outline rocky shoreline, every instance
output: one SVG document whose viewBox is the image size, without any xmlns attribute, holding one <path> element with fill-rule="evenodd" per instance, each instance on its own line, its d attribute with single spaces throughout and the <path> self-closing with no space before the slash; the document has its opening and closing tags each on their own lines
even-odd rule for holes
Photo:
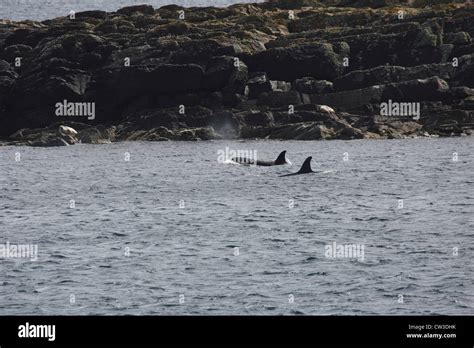
<svg viewBox="0 0 474 348">
<path fill-rule="evenodd" d="M 322 139 L 365 139 L 472 135 L 474 127 L 474 5 L 465 2 L 455 3 L 416 0 L 405 3 L 388 0 L 281 0 L 266 3 L 234 5 L 226 8 L 187 8 L 171 5 L 156 9 L 147 5 L 127 7 L 112 13 L 89 11 L 41 22 L 0 20 L 0 145 L 61 146 L 79 142 L 99 144 L 120 141 L 146 140 L 151 141 L 253 138 L 313 140 Z M 77 135 L 65 138 L 58 131 L 60 124 L 75 128 Z"/>
</svg>

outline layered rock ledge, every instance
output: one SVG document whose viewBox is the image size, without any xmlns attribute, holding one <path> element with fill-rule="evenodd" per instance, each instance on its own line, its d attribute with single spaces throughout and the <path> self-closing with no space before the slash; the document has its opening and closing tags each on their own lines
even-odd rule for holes
<svg viewBox="0 0 474 348">
<path fill-rule="evenodd" d="M 187 8 L 171 5 L 156 9 L 147 5 L 127 7 L 112 13 L 97 11 L 81 12 L 42 22 L 0 20 L 0 143 L 44 146 L 136 140 L 164 141 L 232 138 L 323 139 L 400 138 L 404 137 L 470 135 L 474 127 L 474 25 L 474 6 L 468 2 L 457 2 L 415 0 L 408 3 L 386 0 L 281 0 L 264 3 L 235 5 L 225 8 Z M 59 124 L 73 127 L 79 134 L 66 138 L 58 133 Z"/>
</svg>

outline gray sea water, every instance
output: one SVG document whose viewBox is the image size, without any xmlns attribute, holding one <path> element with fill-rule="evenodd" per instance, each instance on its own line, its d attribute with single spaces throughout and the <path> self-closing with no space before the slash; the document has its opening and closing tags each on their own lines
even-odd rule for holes
<svg viewBox="0 0 474 348">
<path fill-rule="evenodd" d="M 473 256 L 474 246 L 474 137 L 444 139 L 368 140 L 314 142 L 290 141 L 137 142 L 52 148 L 0 147 L 0 244 L 38 245 L 37 262 L 24 258 L 0 258 L 0 314 L 76 315 L 97 314 L 314 314 L 474 314 Z M 292 166 L 252 167 L 218 162 L 219 151 L 232 150 L 257 150 L 258 159 L 274 159 L 281 150 L 287 149 Z M 364 258 L 327 256 L 325 247 L 334 243 L 364 245 Z M 278 175 L 297 171 L 304 158 L 311 155 L 316 173 L 283 178 Z"/>
<path fill-rule="evenodd" d="M 219 7 L 226 6 L 238 3 L 251 3 L 262 2 L 262 0 L 162 0 L 0 0 L 0 19 L 21 20 L 35 20 L 39 21 L 68 15 L 72 9 L 76 12 L 92 10 L 103 10 L 111 12 L 126 6 L 148 4 L 158 8 L 165 5 L 174 4 L 187 7 L 202 6 L 214 6 Z"/>
</svg>

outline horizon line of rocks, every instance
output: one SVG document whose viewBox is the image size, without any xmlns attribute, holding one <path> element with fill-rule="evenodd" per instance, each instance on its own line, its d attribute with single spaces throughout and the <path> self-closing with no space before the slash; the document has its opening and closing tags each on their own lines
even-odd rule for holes
<svg viewBox="0 0 474 348">
<path fill-rule="evenodd" d="M 0 135 L 14 143 L 42 146 L 57 142 L 57 124 L 73 125 L 77 117 L 58 119 L 54 106 L 64 100 L 79 103 L 94 103 L 94 117 L 91 126 L 76 124 L 80 132 L 87 131 L 80 141 L 101 142 L 124 140 L 210 139 L 229 138 L 330 139 L 375 138 L 438 135 L 471 135 L 473 126 L 473 67 L 474 47 L 471 37 L 473 30 L 469 24 L 473 16 L 473 7 L 465 4 L 451 4 L 430 8 L 399 7 L 388 1 L 386 7 L 372 8 L 311 6 L 299 8 L 293 2 L 281 1 L 274 3 L 235 5 L 225 8 L 202 8 L 181 12 L 178 6 L 170 5 L 160 8 L 160 14 L 149 5 L 127 7 L 116 12 L 88 11 L 34 25 L 28 23 L 0 24 Z M 389 103 L 417 103 L 419 118 L 407 117 L 412 115 L 381 114 L 381 109 Z M 318 3 L 310 0 L 302 0 L 298 3 Z"/>
</svg>

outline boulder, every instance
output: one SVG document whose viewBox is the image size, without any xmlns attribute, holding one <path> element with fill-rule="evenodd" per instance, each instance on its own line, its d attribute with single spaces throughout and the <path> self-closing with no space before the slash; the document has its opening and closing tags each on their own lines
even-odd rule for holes
<svg viewBox="0 0 474 348">
<path fill-rule="evenodd" d="M 248 112 L 241 114 L 239 114 L 239 117 L 242 118 L 245 125 L 254 126 L 268 126 L 274 124 L 274 120 L 272 112 L 268 111 L 263 111 L 261 112 Z"/>
<path fill-rule="evenodd" d="M 435 76 L 427 79 L 420 79 L 384 85 L 382 100 L 388 100 L 404 102 L 416 102 L 433 100 L 435 101 L 444 99 L 448 97 L 449 86 L 447 82 Z"/>
<path fill-rule="evenodd" d="M 343 110 L 354 110 L 362 108 L 367 105 L 373 103 L 378 104 L 381 102 L 384 90 L 382 86 L 373 86 L 368 88 L 325 94 L 314 94 L 310 95 L 311 102 L 315 104 L 322 104 L 331 107 L 339 108 Z"/>
<path fill-rule="evenodd" d="M 220 56 L 211 59 L 208 64 L 205 73 L 204 72 L 202 87 L 207 90 L 213 91 L 227 87 L 231 87 L 235 93 L 244 94 L 245 87 L 248 77 L 248 70 L 246 65 L 236 57 Z"/>
<path fill-rule="evenodd" d="M 300 79 L 295 80 L 292 84 L 293 85 L 293 89 L 301 93 L 310 94 L 320 94 L 329 93 L 333 92 L 333 83 L 329 81 L 325 80 L 317 80 L 311 77 L 305 77 Z"/>
<path fill-rule="evenodd" d="M 154 14 L 154 10 L 153 6 L 147 5 L 137 5 L 133 6 L 130 6 L 122 8 L 117 11 L 117 13 L 129 16 L 134 14 L 137 13 L 148 15 L 150 15 Z"/>
<path fill-rule="evenodd" d="M 252 78 L 248 80 L 247 84 L 248 88 L 248 98 L 250 99 L 254 99 L 258 97 L 261 93 L 268 92 L 273 90 L 271 82 L 268 79 L 265 72 L 260 72 L 262 73 L 256 73 Z"/>
<path fill-rule="evenodd" d="M 216 132 L 213 128 L 214 127 L 203 127 L 201 128 L 196 128 L 194 131 L 196 137 L 202 140 L 211 140 L 222 139 L 222 136 Z"/>
<path fill-rule="evenodd" d="M 0 53 L 0 59 L 2 59 L 9 62 L 15 62 L 16 57 L 17 58 L 21 58 L 23 59 L 31 54 L 32 50 L 32 47 L 22 44 L 15 44 L 4 48 L 3 52 Z"/>
<path fill-rule="evenodd" d="M 297 105 L 302 103 L 302 101 L 299 93 L 295 91 L 272 91 L 270 92 L 266 92 L 259 95 L 258 101 L 258 105 L 262 105 L 272 107 L 283 107 L 281 106 L 287 107 L 291 105 Z"/>
<path fill-rule="evenodd" d="M 110 127 L 110 128 L 102 126 L 95 127 L 87 128 L 78 133 L 76 137 L 81 143 L 94 144 L 102 144 L 109 143 L 115 140 L 115 131 L 116 127 Z"/>
</svg>

